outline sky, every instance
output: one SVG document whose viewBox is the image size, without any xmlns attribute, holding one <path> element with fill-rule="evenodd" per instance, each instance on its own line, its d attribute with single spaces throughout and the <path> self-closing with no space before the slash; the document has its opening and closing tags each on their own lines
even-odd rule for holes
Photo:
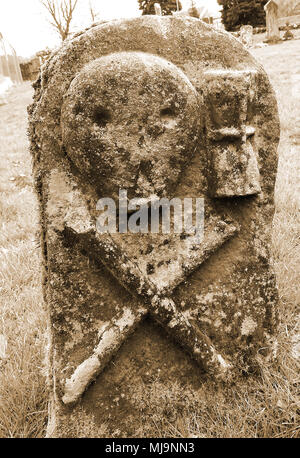
<svg viewBox="0 0 300 458">
<path fill-rule="evenodd" d="M 41 4 L 40 0 L 0 0 L 0 31 L 5 39 L 13 46 L 19 56 L 28 57 L 47 47 L 51 49 L 59 45 L 60 39 L 58 34 L 49 22 L 50 17 L 45 9 Z M 138 0 L 78 0 L 78 5 L 74 14 L 74 20 L 72 24 L 72 31 L 77 31 L 89 26 L 92 22 L 89 12 L 89 5 L 90 1 L 97 14 L 97 20 L 106 20 L 118 18 L 138 17 L 141 13 L 138 8 Z M 204 6 L 215 12 L 220 10 L 216 0 L 195 0 L 199 6 Z M 183 7 L 188 7 L 191 0 L 181 0 Z"/>
</svg>

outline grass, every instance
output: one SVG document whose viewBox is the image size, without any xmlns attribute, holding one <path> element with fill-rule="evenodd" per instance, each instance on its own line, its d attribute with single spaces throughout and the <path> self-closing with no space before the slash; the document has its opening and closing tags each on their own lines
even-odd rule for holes
<svg viewBox="0 0 300 458">
<path fill-rule="evenodd" d="M 150 399 L 152 407 L 156 407 L 157 414 L 145 420 L 140 435 L 185 437 L 300 437 L 300 391 L 299 362 L 300 358 L 299 261 L 299 191 L 297 187 L 300 159 L 300 39 L 251 51 L 263 63 L 275 88 L 279 104 L 282 132 L 279 154 L 280 159 L 276 187 L 276 212 L 274 220 L 272 248 L 280 293 L 280 314 L 281 322 L 278 335 L 278 362 L 263 361 L 259 378 L 240 381 L 238 385 L 216 390 L 208 384 L 204 384 L 197 396 L 190 399 L 178 385 L 177 401 L 184 406 L 180 417 L 175 418 L 171 400 L 159 380 L 153 383 Z M 26 134 L 26 105 L 31 101 L 32 91 L 28 83 L 9 92 L 8 104 L 0 107 L 0 222 L 0 409 L 0 437 L 44 437 L 47 418 L 47 394 L 44 361 L 46 318 L 41 289 L 40 256 L 36 233 L 38 229 L 37 203 L 32 188 L 31 165 Z"/>
<path fill-rule="evenodd" d="M 24 84 L 11 91 L 8 97 L 8 104 L 0 107 L 0 167 L 1 171 L 0 186 L 0 332 L 2 338 L 2 354 L 7 346 L 4 356 L 0 361 L 0 437 L 39 437 L 44 435 L 47 410 L 47 395 L 43 364 L 45 344 L 45 312 L 42 298 L 40 268 L 40 258 L 36 235 L 38 218 L 36 197 L 33 193 L 31 174 L 31 161 L 28 150 L 28 143 L 26 135 L 27 122 L 26 109 L 32 98 L 32 90 L 29 84 Z"/>
</svg>

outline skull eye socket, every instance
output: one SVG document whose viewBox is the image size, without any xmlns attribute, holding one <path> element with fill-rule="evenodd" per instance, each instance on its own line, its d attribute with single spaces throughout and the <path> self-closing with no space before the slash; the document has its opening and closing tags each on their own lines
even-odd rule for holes
<svg viewBox="0 0 300 458">
<path fill-rule="evenodd" d="M 176 116 L 174 109 L 170 107 L 166 107 L 168 108 L 165 108 L 160 111 L 160 115 L 162 119 L 167 119 L 172 118 Z"/>
<path fill-rule="evenodd" d="M 93 114 L 93 122 L 102 128 L 106 127 L 106 126 L 111 120 L 111 116 L 110 112 L 106 109 L 102 107 L 97 107 L 99 108 L 96 108 Z"/>
</svg>

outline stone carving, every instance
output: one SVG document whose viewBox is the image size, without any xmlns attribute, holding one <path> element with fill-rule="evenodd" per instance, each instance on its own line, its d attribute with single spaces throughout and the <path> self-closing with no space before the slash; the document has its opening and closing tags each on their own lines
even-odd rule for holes
<svg viewBox="0 0 300 458">
<path fill-rule="evenodd" d="M 257 73 L 249 71 L 235 71 L 213 70 L 205 73 L 207 84 L 207 136 L 209 156 L 211 167 L 211 191 L 215 197 L 227 197 L 253 195 L 261 192 L 258 162 L 258 156 L 255 143 L 255 127 L 253 121 L 253 114 L 256 81 L 255 80 Z"/>
<path fill-rule="evenodd" d="M 154 195 L 170 197 L 176 188 L 180 174 L 194 153 L 198 136 L 198 103 L 197 92 L 182 71 L 174 65 L 160 57 L 143 53 L 123 52 L 108 55 L 95 60 L 83 68 L 74 79 L 65 95 L 62 110 L 62 137 L 68 155 L 76 166 L 84 173 L 102 195 L 118 199 L 119 189 L 126 189 L 130 198 Z"/>
<path fill-rule="evenodd" d="M 273 213 L 273 197 L 279 129 L 276 102 L 267 76 L 244 47 L 233 38 L 191 18 L 148 16 L 136 19 L 112 22 L 96 26 L 69 41 L 48 61 L 36 86 L 35 100 L 30 109 L 30 133 L 37 193 L 39 197 L 45 272 L 45 298 L 49 311 L 50 353 L 52 396 L 48 436 L 71 436 L 82 409 L 91 421 L 106 422 L 111 435 L 118 428 L 120 435 L 132 435 L 139 421 L 140 391 L 146 398 L 152 385 L 141 381 L 149 374 L 160 377 L 171 394 L 179 378 L 187 392 L 194 392 L 207 376 L 225 381 L 254 369 L 257 349 L 271 347 L 276 321 L 277 292 L 268 253 L 269 229 Z M 190 233 L 100 233 L 96 229 L 98 199 L 102 197 L 118 198 L 122 189 L 127 191 L 128 199 L 150 202 L 160 198 L 203 198 L 205 203 L 204 237 L 201 243 Z M 110 393 L 116 394 L 122 405 L 113 405 Z"/>
<path fill-rule="evenodd" d="M 240 29 L 239 35 L 242 42 L 247 48 L 251 47 L 253 44 L 253 27 L 250 25 L 242 25 Z"/>
</svg>

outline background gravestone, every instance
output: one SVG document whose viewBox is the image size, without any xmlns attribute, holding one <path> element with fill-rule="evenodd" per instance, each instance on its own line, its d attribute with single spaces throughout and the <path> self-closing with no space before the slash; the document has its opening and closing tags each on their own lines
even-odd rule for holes
<svg viewBox="0 0 300 458">
<path fill-rule="evenodd" d="M 165 416 L 171 422 L 182 414 L 187 398 L 197 405 L 197 391 L 206 378 L 228 381 L 255 370 L 257 351 L 267 353 L 271 348 L 276 325 L 277 290 L 268 249 L 274 205 L 273 195 L 276 172 L 279 129 L 276 101 L 267 75 L 240 43 L 228 34 L 218 32 L 194 18 L 146 16 L 137 19 L 116 21 L 96 26 L 66 42 L 43 67 L 30 111 L 30 131 L 36 188 L 39 197 L 44 263 L 44 292 L 49 314 L 49 376 L 52 393 L 47 436 L 53 437 L 154 435 L 148 424 L 155 415 Z M 100 197 L 118 197 L 119 188 L 128 190 L 128 197 L 203 197 L 205 201 L 204 240 L 199 246 L 189 234 L 99 234 L 96 230 L 96 204 Z"/>
<path fill-rule="evenodd" d="M 240 29 L 240 39 L 243 44 L 248 48 L 252 46 L 253 44 L 253 27 L 250 25 L 242 25 Z"/>
<path fill-rule="evenodd" d="M 278 23 L 278 0 L 269 0 L 264 7 L 266 14 L 267 39 L 269 41 L 276 41 L 280 40 L 280 33 Z"/>
<path fill-rule="evenodd" d="M 154 6 L 156 16 L 157 15 L 162 15 L 162 11 L 161 6 L 159 3 L 155 3 Z"/>
</svg>

